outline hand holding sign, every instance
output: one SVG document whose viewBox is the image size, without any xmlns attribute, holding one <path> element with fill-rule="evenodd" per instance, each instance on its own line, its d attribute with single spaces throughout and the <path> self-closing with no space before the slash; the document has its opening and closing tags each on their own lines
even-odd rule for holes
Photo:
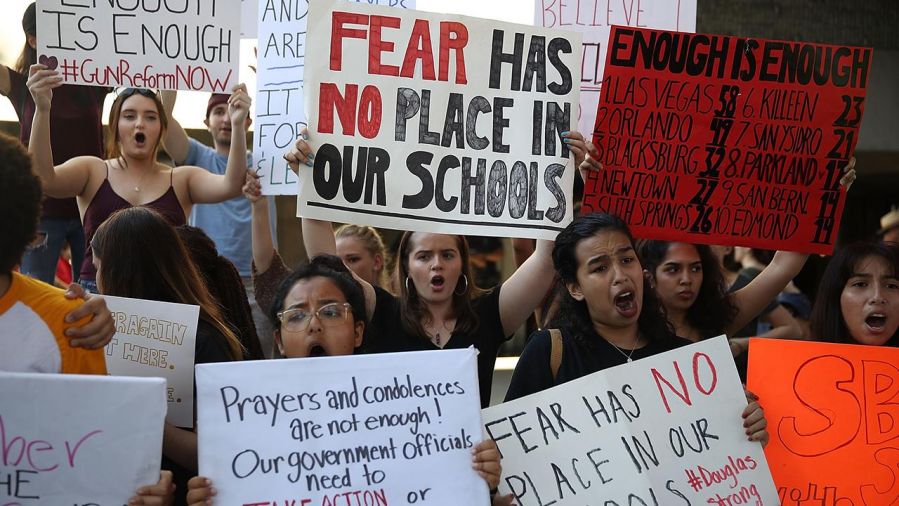
<svg viewBox="0 0 899 506">
<path fill-rule="evenodd" d="M 52 90 L 63 84 L 63 79 L 59 72 L 49 68 L 42 64 L 33 64 L 29 70 L 29 77 L 27 81 L 27 85 L 35 103 L 36 110 L 42 112 L 50 111 L 53 93 Z"/>
<path fill-rule="evenodd" d="M 232 95 L 228 98 L 229 110 L 229 114 L 231 119 L 232 125 L 240 129 L 244 129 L 248 126 L 246 121 L 248 117 L 252 100 L 248 94 L 246 85 L 242 83 L 235 86 L 232 91 Z"/>
</svg>

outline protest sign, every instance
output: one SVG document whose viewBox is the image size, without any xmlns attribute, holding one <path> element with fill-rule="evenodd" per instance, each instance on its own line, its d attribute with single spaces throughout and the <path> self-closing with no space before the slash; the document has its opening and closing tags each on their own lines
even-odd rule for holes
<svg viewBox="0 0 899 506">
<path fill-rule="evenodd" d="M 271 1 L 244 0 L 244 4 L 253 3 L 257 10 L 253 12 L 253 19 L 259 19 L 258 74 L 254 114 L 255 134 L 253 140 L 254 168 L 259 176 L 263 195 L 297 195 L 297 176 L 288 166 L 283 156 L 292 146 L 307 122 L 304 108 L 303 86 L 308 8 L 308 0 L 285 3 Z M 379 4 L 404 8 L 415 8 L 415 0 L 380 0 Z"/>
<path fill-rule="evenodd" d="M 641 0 L 626 2 L 614 2 L 610 0 L 535 0 L 534 25 L 543 27 L 577 31 L 583 34 L 578 129 L 586 135 L 593 131 L 599 99 L 607 50 L 607 44 L 612 26 L 617 25 L 688 32 L 694 32 L 696 28 L 696 0 Z"/>
<path fill-rule="evenodd" d="M 841 172 L 854 151 L 864 106 L 872 49 L 834 46 L 614 27 L 612 35 L 593 141 L 606 170 L 592 173 L 586 184 L 584 209 L 609 211 L 623 217 L 637 237 L 711 244 L 738 245 L 816 253 L 831 252 L 846 196 L 839 183 Z"/>
<path fill-rule="evenodd" d="M 233 7 L 233 2 L 186 0 L 178 2 L 148 2 L 113 0 L 37 0 L 37 35 L 39 62 L 51 68 L 58 68 L 65 83 L 98 86 L 229 92 L 237 82 L 237 73 L 241 10 Z"/>
<path fill-rule="evenodd" d="M 258 12 L 259 0 L 241 0 L 241 38 L 253 39 L 257 38 L 257 23 L 258 19 L 257 12 Z"/>
<path fill-rule="evenodd" d="M 197 379 L 200 474 L 211 478 L 218 492 L 215 500 L 224 504 L 288 504 L 319 506 L 346 504 L 385 505 L 389 504 L 482 505 L 489 504 L 487 485 L 472 469 L 471 448 L 481 440 L 476 349 L 456 350 L 197 365 Z"/>
<path fill-rule="evenodd" d="M 895 504 L 899 496 L 899 451 L 895 448 L 899 433 L 899 406 L 895 403 L 899 392 L 899 350 L 884 346 L 864 346 L 780 340 L 752 339 L 750 343 L 748 387 L 761 398 L 766 412 L 771 440 L 765 450 L 778 491 L 782 506 L 818 505 L 822 506 L 877 505 Z"/>
<path fill-rule="evenodd" d="M 105 376 L 67 375 L 0 372 L 0 504 L 14 506 L 77 505 L 123 505 L 139 487 L 158 483 L 165 411 L 165 382 L 158 378 L 113 378 Z"/>
<path fill-rule="evenodd" d="M 726 340 L 723 336 L 589 375 L 541 392 L 482 410 L 485 430 L 496 441 L 503 457 L 500 493 L 513 493 L 519 506 L 603 504 L 607 506 L 695 504 L 734 505 L 775 505 L 777 497 L 760 443 L 748 441 L 741 416 L 747 402 Z"/>
<path fill-rule="evenodd" d="M 161 377 L 167 380 L 168 422 L 180 427 L 193 427 L 193 406 L 194 360 L 196 337 L 199 314 L 199 306 L 108 296 L 103 296 L 115 322 L 116 333 L 105 349 L 108 374 L 120 376 Z"/>
<path fill-rule="evenodd" d="M 305 100 L 315 158 L 313 168 L 301 168 L 298 216 L 407 230 L 515 237 L 553 238 L 570 220 L 574 159 L 560 135 L 576 124 L 579 34 L 452 15 L 399 10 L 330 0 L 312 3 L 309 14 L 309 37 L 321 42 L 321 50 L 307 54 Z"/>
</svg>

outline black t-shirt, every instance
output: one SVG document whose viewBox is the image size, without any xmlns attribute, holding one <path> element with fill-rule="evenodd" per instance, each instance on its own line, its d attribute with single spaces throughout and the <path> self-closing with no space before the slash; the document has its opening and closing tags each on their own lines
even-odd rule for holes
<svg viewBox="0 0 899 506">
<path fill-rule="evenodd" d="M 198 323 L 195 347 L 195 364 L 227 362 L 233 361 L 225 343 L 225 339 L 216 328 L 201 318 Z M 196 475 L 163 455 L 161 469 L 171 470 L 173 474 L 173 481 L 176 485 L 174 506 L 186 506 L 187 481 Z M 196 402 L 196 394 L 194 390 L 194 399 Z"/>
<path fill-rule="evenodd" d="M 557 375 L 553 379 L 550 362 L 552 341 L 549 330 L 537 331 L 531 336 L 522 353 L 515 368 L 505 400 L 509 401 L 532 394 L 605 369 L 627 363 L 628 354 L 632 359 L 636 360 L 674 349 L 691 343 L 687 340 L 679 337 L 672 337 L 663 340 L 653 341 L 641 348 L 631 351 L 618 348 L 596 334 L 590 336 L 590 346 L 580 342 L 566 329 L 562 329 L 563 352 Z"/>
<path fill-rule="evenodd" d="M 482 407 L 489 405 L 494 367 L 500 345 L 508 339 L 504 334 L 500 317 L 499 296 L 502 285 L 498 285 L 488 293 L 472 301 L 472 306 L 478 318 L 478 325 L 473 332 L 465 334 L 454 331 L 443 349 L 462 349 L 474 346 L 478 351 L 478 373 Z M 376 293 L 376 305 L 363 345 L 363 353 L 379 353 L 436 350 L 441 349 L 427 339 L 407 333 L 401 325 L 401 307 L 400 300 L 379 287 L 375 287 Z"/>
</svg>

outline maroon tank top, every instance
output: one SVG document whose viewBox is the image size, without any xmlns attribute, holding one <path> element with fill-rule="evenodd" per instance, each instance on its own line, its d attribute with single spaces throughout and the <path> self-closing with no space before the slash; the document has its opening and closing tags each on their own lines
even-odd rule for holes
<svg viewBox="0 0 899 506">
<path fill-rule="evenodd" d="M 136 207 L 115 192 L 108 181 L 109 163 L 106 162 L 107 175 L 85 212 L 83 220 L 83 225 L 85 236 L 85 254 L 81 269 L 81 279 L 96 280 L 96 270 L 92 261 L 92 254 L 91 241 L 97 229 L 110 215 L 119 210 Z M 176 227 L 186 224 L 186 218 L 170 179 L 170 185 L 167 191 L 157 199 L 141 206 L 152 209 L 160 214 L 171 224 Z"/>
</svg>

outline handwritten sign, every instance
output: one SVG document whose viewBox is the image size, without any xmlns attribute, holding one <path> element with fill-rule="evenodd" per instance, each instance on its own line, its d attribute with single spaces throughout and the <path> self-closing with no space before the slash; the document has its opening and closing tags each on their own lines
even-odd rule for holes
<svg viewBox="0 0 899 506">
<path fill-rule="evenodd" d="M 232 2 L 187 0 L 178 2 L 159 1 L 149 2 L 114 0 L 37 0 L 37 34 L 39 61 L 52 68 L 58 67 L 65 83 L 100 86 L 229 92 L 236 83 L 240 32 L 240 10 L 232 7 Z"/>
<path fill-rule="evenodd" d="M 899 406 L 895 403 L 899 390 L 899 350 L 883 346 L 872 347 L 795 341 L 752 339 L 750 343 L 748 387 L 762 399 L 772 439 L 765 449 L 783 506 L 815 505 L 833 506 L 894 504 L 899 496 L 899 452 L 895 448 L 899 435 Z"/>
<path fill-rule="evenodd" d="M 305 60 L 307 22 L 309 5 L 307 0 L 292 2 L 283 9 L 277 4 L 252 1 L 257 7 L 252 16 L 259 21 L 259 60 L 256 98 L 254 147 L 255 169 L 259 175 L 264 195 L 297 195 L 297 176 L 288 166 L 283 156 L 293 145 L 307 123 L 304 108 L 303 84 Z M 414 9 L 414 0 L 381 0 L 380 4 Z"/>
<path fill-rule="evenodd" d="M 543 27 L 577 31 L 583 35 L 578 129 L 587 136 L 593 131 L 599 99 L 610 31 L 613 25 L 670 30 L 685 32 L 696 32 L 696 0 L 641 0 L 625 2 L 586 0 L 535 0 L 534 25 Z"/>
<path fill-rule="evenodd" d="M 452 15 L 410 11 L 334 1 L 313 2 L 309 14 L 309 37 L 322 42 L 321 49 L 306 55 L 306 104 L 315 152 L 314 168 L 300 171 L 299 216 L 408 230 L 501 236 L 553 238 L 572 218 L 571 193 L 574 172 L 573 157 L 560 136 L 574 124 L 578 97 L 578 34 Z"/>
<path fill-rule="evenodd" d="M 606 170 L 594 173 L 586 184 L 584 209 L 613 212 L 627 221 L 636 236 L 697 243 L 738 245 L 816 253 L 831 252 L 845 199 L 838 180 L 857 142 L 872 54 L 872 49 L 689 34 L 617 27 L 613 28 L 593 140 Z"/>
<path fill-rule="evenodd" d="M 490 502 L 486 484 L 472 469 L 471 448 L 481 440 L 475 349 L 426 352 L 198 365 L 197 378 L 200 474 L 211 478 L 217 490 L 216 500 L 224 504 L 257 504 L 261 501 L 288 502 L 295 505 L 370 504 L 486 505 Z"/>
<path fill-rule="evenodd" d="M 593 504 L 620 505 L 653 504 L 776 505 L 777 496 L 760 444 L 748 442 L 740 416 L 747 402 L 726 340 L 724 336 L 599 372 L 532 395 L 483 410 L 485 431 L 496 441 L 504 459 L 500 491 L 514 494 L 520 506 L 555 504 L 559 506 Z"/>
<path fill-rule="evenodd" d="M 168 422 L 180 427 L 193 427 L 193 415 L 194 357 L 199 310 L 199 306 L 108 296 L 104 297 L 112 313 L 117 332 L 106 348 L 107 371 L 113 376 L 163 377 L 167 380 Z"/>
<path fill-rule="evenodd" d="M 165 381 L 158 378 L 114 378 L 102 376 L 19 373 L 0 372 L 0 504 L 14 506 L 73 505 L 123 505 L 139 487 L 156 483 L 159 477 L 165 404 Z"/>
<path fill-rule="evenodd" d="M 241 0 L 241 38 L 253 39 L 257 38 L 258 28 L 257 22 L 258 18 L 257 14 L 259 6 L 259 0 Z"/>
</svg>

